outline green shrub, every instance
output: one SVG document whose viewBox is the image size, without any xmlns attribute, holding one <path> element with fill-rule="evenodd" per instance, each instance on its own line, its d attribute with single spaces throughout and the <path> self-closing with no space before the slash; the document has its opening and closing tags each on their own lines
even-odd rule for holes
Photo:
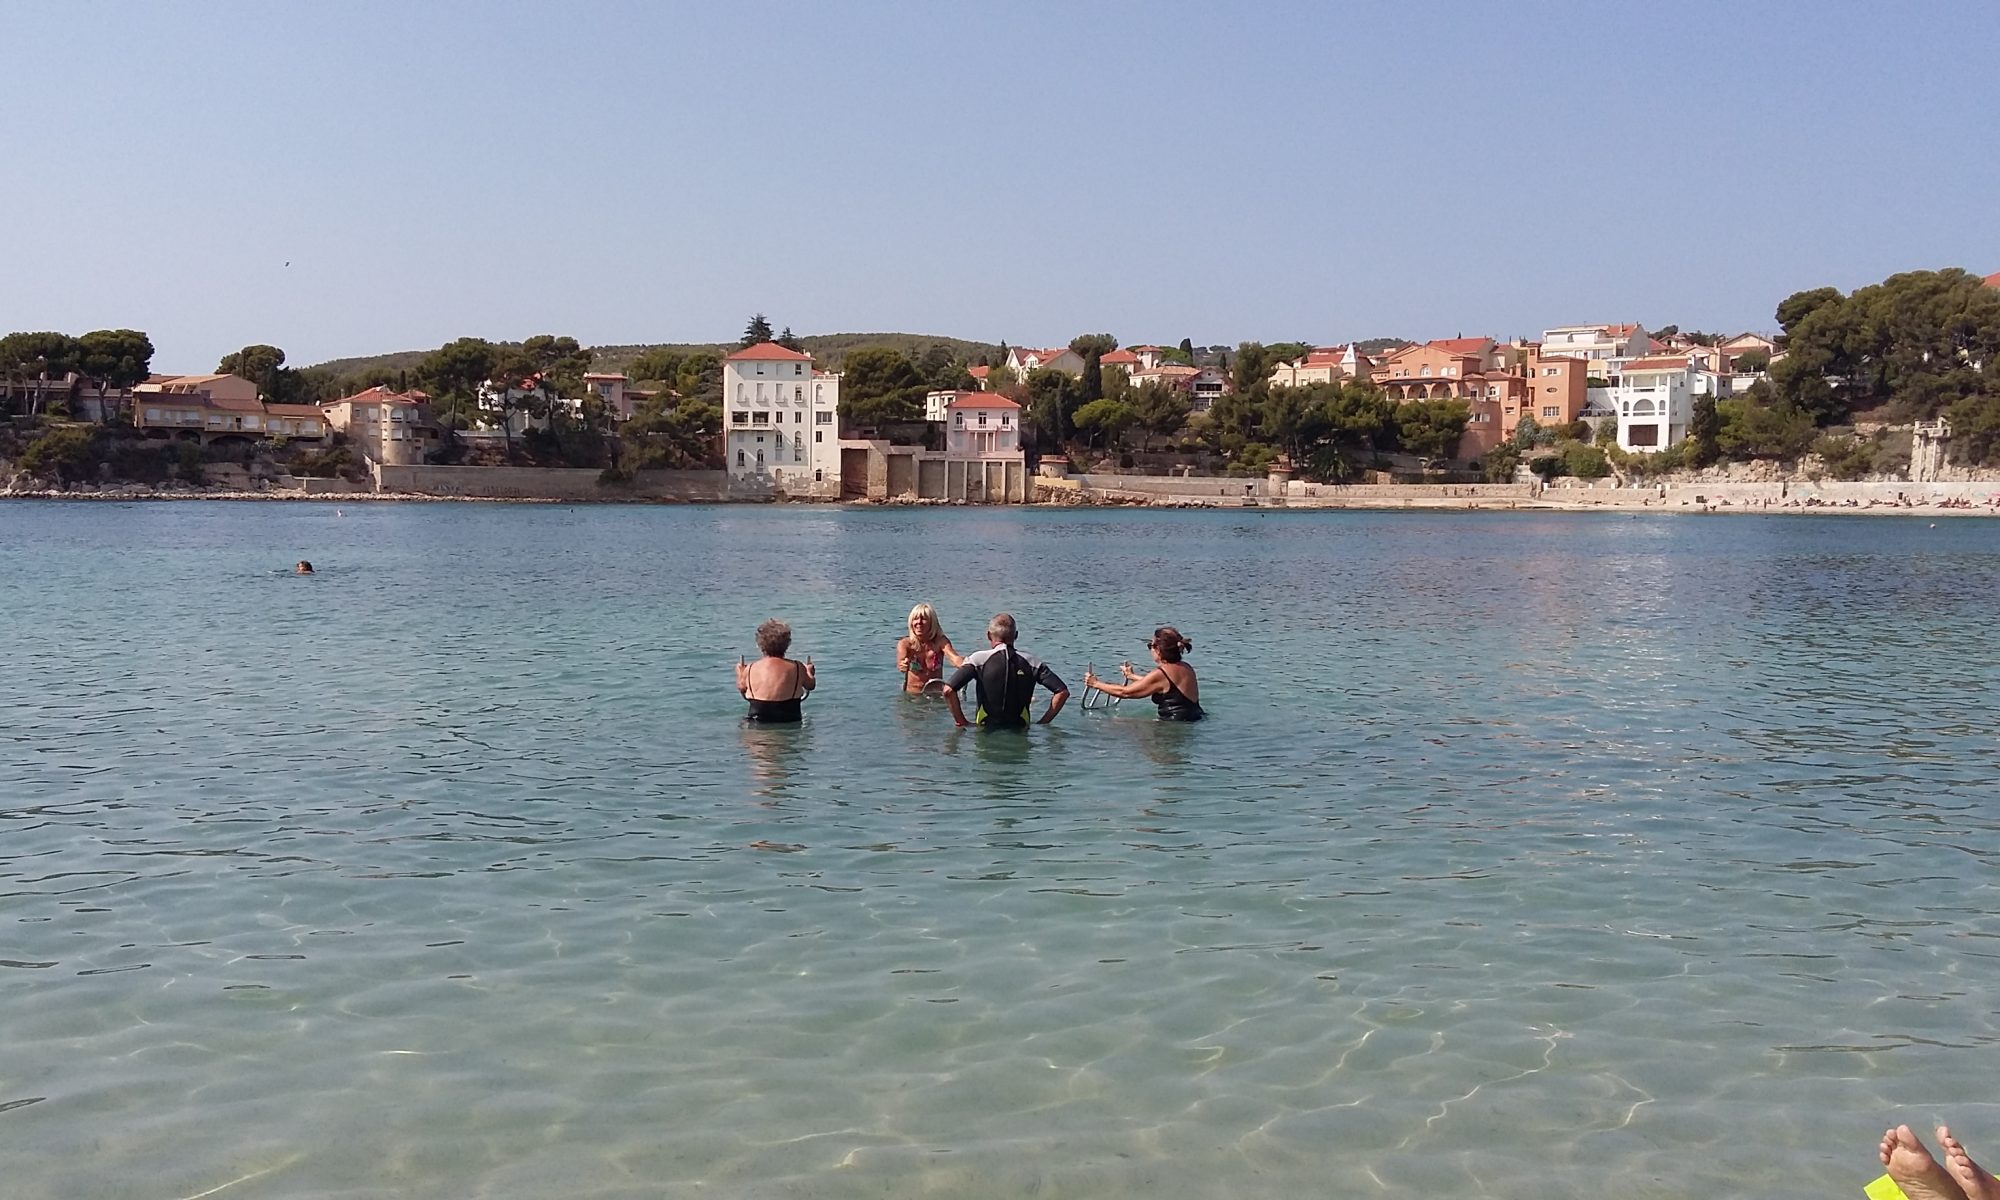
<svg viewBox="0 0 2000 1200">
<path fill-rule="evenodd" d="M 207 482 L 204 470 L 204 461 L 203 448 L 196 442 L 184 441 L 177 444 L 177 472 L 181 480 L 189 484 L 199 486 Z"/>
<path fill-rule="evenodd" d="M 99 446 L 96 431 L 89 427 L 77 425 L 61 425 L 51 427 L 30 442 L 21 453 L 18 466 L 31 475 L 51 477 L 63 485 L 89 477 L 94 471 L 99 457 Z"/>
<path fill-rule="evenodd" d="M 1566 473 L 1580 479 L 1595 479 L 1604 477 L 1610 473 L 1609 463 L 1603 450 L 1580 443 L 1569 443 L 1562 450 L 1562 463 Z"/>
<path fill-rule="evenodd" d="M 1509 483 L 1514 480 L 1521 457 L 1518 449 L 1512 446 L 1502 445 L 1494 448 L 1487 453 L 1480 467 L 1483 479 L 1490 483 Z"/>
<path fill-rule="evenodd" d="M 1562 474 L 1565 468 L 1563 459 L 1559 455 L 1547 454 L 1538 456 L 1529 462 L 1529 469 L 1546 482 L 1552 480 Z"/>
<path fill-rule="evenodd" d="M 1875 457 L 1874 447 L 1870 442 L 1848 437 L 1822 436 L 1813 443 L 1812 452 L 1823 460 L 1825 474 L 1837 480 L 1848 481 L 1860 479 L 1872 471 Z"/>
</svg>

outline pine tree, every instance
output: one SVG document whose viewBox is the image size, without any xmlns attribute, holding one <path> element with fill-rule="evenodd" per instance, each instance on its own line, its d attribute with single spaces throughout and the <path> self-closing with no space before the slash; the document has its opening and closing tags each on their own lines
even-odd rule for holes
<svg viewBox="0 0 2000 1200">
<path fill-rule="evenodd" d="M 804 353 L 801 341 L 793 333 L 787 325 L 775 340 L 780 345 L 795 352 Z"/>
<path fill-rule="evenodd" d="M 763 313 L 759 312 L 754 315 L 740 340 L 740 346 L 745 348 L 773 340 L 773 329 Z"/>
</svg>

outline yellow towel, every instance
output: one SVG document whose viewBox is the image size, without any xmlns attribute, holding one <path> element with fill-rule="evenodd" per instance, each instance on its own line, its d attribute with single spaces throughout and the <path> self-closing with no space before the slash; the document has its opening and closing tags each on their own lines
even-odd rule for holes
<svg viewBox="0 0 2000 1200">
<path fill-rule="evenodd" d="M 1909 1200 L 1900 1187 L 1889 1175 L 1885 1174 L 1873 1181 L 1864 1188 L 1864 1193 L 1868 1200 Z"/>
</svg>

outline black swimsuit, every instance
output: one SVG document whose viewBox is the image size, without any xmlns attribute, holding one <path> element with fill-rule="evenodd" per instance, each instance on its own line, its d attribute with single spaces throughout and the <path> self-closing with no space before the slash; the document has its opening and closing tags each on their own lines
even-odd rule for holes
<svg viewBox="0 0 2000 1200">
<path fill-rule="evenodd" d="M 1197 721 L 1205 718 L 1205 713 L 1197 702 L 1180 692 L 1172 677 L 1161 668 L 1168 685 L 1166 692 L 1154 694 L 1151 698 L 1157 706 L 1159 719 L 1166 721 Z"/>
<path fill-rule="evenodd" d="M 747 720 L 762 723 L 799 723 L 802 719 L 801 703 L 805 694 L 800 690 L 803 679 L 804 668 L 802 664 L 794 664 L 795 670 L 792 690 L 796 693 L 791 699 L 777 700 L 762 700 L 750 697 L 745 693 L 749 706 Z"/>
</svg>

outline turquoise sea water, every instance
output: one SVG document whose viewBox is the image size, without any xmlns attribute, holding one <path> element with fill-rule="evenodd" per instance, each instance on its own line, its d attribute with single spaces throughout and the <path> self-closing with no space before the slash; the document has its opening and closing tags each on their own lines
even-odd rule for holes
<svg viewBox="0 0 2000 1200">
<path fill-rule="evenodd" d="M 1974 1147 L 2000 1147 L 1990 1053 L 2000 1021 L 1995 798 L 2000 523 L 1893 519 L 487 506 L 11 503 L 0 509 L 0 1174 L 7 1197 L 778 1197 L 1853 1196 L 1885 1122 L 1948 1119 Z M 1130 656 L 1161 621 L 1190 634 L 1211 722 L 1161 727 L 1142 701 L 1020 735 L 958 734 L 936 705 L 897 697 L 892 645 L 914 600 L 933 599 L 962 650 L 999 606 L 1020 616 L 1023 642 L 1071 680 Z M 745 729 L 730 671 L 765 615 L 786 617 L 823 678 L 802 729 Z"/>
</svg>

